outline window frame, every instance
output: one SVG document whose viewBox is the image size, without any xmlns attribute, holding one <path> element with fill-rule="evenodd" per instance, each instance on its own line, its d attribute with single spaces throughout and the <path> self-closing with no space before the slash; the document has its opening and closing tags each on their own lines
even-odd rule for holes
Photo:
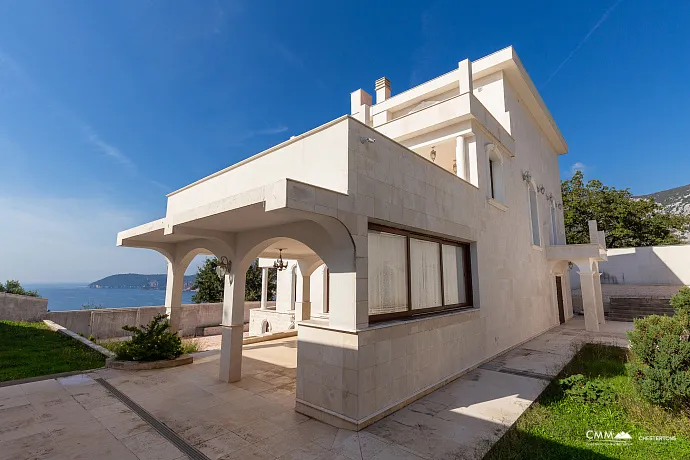
<svg viewBox="0 0 690 460">
<path fill-rule="evenodd" d="M 494 160 L 490 157 L 488 161 L 489 161 L 489 171 L 490 193 L 490 198 L 495 200 L 496 198 L 495 187 L 494 166 Z"/>
<path fill-rule="evenodd" d="M 407 311 L 371 315 L 367 315 L 371 323 L 424 316 L 444 312 L 473 308 L 472 271 L 471 256 L 469 243 L 438 237 L 379 224 L 369 223 L 368 230 L 399 235 L 406 237 Z M 412 309 L 412 290 L 410 248 L 412 238 L 438 243 L 439 247 L 439 255 L 441 298 L 441 305 L 422 309 Z M 465 292 L 466 302 L 446 305 L 445 300 L 445 292 L 443 264 L 443 244 L 463 247 L 463 261 Z"/>
</svg>

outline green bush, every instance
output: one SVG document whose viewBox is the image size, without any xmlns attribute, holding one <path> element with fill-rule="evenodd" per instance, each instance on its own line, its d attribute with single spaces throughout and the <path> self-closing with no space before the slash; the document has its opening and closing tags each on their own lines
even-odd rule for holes
<svg viewBox="0 0 690 460">
<path fill-rule="evenodd" d="M 177 333 L 170 332 L 170 325 L 166 314 L 159 314 L 154 317 L 148 325 L 140 327 L 130 326 L 125 326 L 121 329 L 133 333 L 132 339 L 119 344 L 116 352 L 118 359 L 136 361 L 150 361 L 166 359 L 174 359 L 183 354 L 183 349 L 181 340 Z"/>
<path fill-rule="evenodd" d="M 634 329 L 628 333 L 633 354 L 631 365 L 631 374 L 636 387 L 642 396 L 653 403 L 672 410 L 690 410 L 690 315 L 681 314 L 671 317 L 654 315 L 635 320 Z"/>
<path fill-rule="evenodd" d="M 36 297 L 40 296 L 36 290 L 25 290 L 21 285 L 19 281 L 15 280 L 8 280 L 4 285 L 0 282 L 0 292 L 5 292 L 10 294 L 30 296 Z"/>
<path fill-rule="evenodd" d="M 575 374 L 559 380 L 559 384 L 565 395 L 570 397 L 580 402 L 587 403 L 593 403 L 610 404 L 616 402 L 616 395 L 612 387 L 598 380 L 588 380 L 583 374 Z"/>
<path fill-rule="evenodd" d="M 670 302 L 673 307 L 674 307 L 676 314 L 680 315 L 685 314 L 690 314 L 690 287 L 685 286 L 680 289 L 678 293 L 671 297 Z"/>
</svg>

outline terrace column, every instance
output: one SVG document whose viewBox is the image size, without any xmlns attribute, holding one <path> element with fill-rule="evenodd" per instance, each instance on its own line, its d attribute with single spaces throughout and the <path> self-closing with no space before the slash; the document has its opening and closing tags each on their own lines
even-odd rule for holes
<svg viewBox="0 0 690 460">
<path fill-rule="evenodd" d="M 458 136 L 456 139 L 456 153 L 455 155 L 457 171 L 456 175 L 464 180 L 469 181 L 469 178 L 467 172 L 467 160 L 465 138 L 462 136 Z"/>
<path fill-rule="evenodd" d="M 602 321 L 599 320 L 599 302 L 602 302 L 601 297 L 601 290 L 597 288 L 599 273 L 593 269 L 589 260 L 578 261 L 580 262 L 575 261 L 579 269 L 582 299 L 585 319 L 585 327 L 587 331 L 599 332 L 599 327 L 603 320 L 603 312 L 602 315 Z M 597 301 L 597 294 L 599 297 L 599 301 Z"/>
<path fill-rule="evenodd" d="M 245 273 L 236 273 L 233 269 L 225 278 L 222 325 L 222 337 L 219 379 L 226 382 L 235 382 L 241 379 L 242 352 L 244 325 Z"/>
<path fill-rule="evenodd" d="M 296 274 L 296 291 L 295 314 L 295 320 L 296 322 L 310 319 L 311 315 L 310 286 L 310 275 L 306 275 L 299 271 Z"/>
<path fill-rule="evenodd" d="M 605 324 L 605 320 L 603 304 L 603 297 L 601 283 L 601 275 L 598 271 L 593 274 L 593 280 L 595 292 L 595 296 L 596 308 L 598 323 L 601 325 Z"/>
<path fill-rule="evenodd" d="M 166 313 L 170 323 L 170 329 L 173 333 L 179 331 L 180 319 L 180 307 L 181 307 L 185 268 L 181 264 L 168 262 L 165 302 Z"/>
<path fill-rule="evenodd" d="M 268 279 L 269 275 L 267 266 L 262 269 L 262 280 L 261 303 L 261 309 L 266 311 L 267 307 L 268 284 Z"/>
</svg>

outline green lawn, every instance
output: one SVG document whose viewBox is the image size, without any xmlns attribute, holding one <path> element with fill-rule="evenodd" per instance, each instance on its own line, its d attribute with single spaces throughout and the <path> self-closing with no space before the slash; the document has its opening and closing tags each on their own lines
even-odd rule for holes
<svg viewBox="0 0 690 460">
<path fill-rule="evenodd" d="M 484 459 L 554 459 L 558 458 L 579 459 L 606 459 L 611 458 L 634 459 L 690 459 L 690 418 L 686 415 L 669 413 L 648 403 L 637 394 L 628 376 L 628 350 L 610 346 L 589 344 L 584 347 L 506 434 L 488 453 Z M 613 387 L 617 400 L 610 404 L 578 402 L 570 396 L 564 395 L 557 380 L 575 374 L 582 374 L 591 379 L 597 379 Z M 615 435 L 623 430 L 633 436 L 631 441 L 617 444 L 587 440 L 587 430 L 610 431 Z M 652 441 L 640 440 L 639 436 L 676 436 L 676 441 Z"/>
<path fill-rule="evenodd" d="M 70 371 L 91 369 L 104 366 L 105 356 L 64 335 L 52 331 L 42 322 L 32 323 L 20 322 L 0 321 L 0 382 Z"/>
</svg>

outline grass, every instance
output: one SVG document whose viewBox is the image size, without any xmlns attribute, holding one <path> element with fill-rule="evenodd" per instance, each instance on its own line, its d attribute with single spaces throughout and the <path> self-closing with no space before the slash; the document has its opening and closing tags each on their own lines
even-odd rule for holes
<svg viewBox="0 0 690 460">
<path fill-rule="evenodd" d="M 587 344 L 549 385 L 535 403 L 520 417 L 516 423 L 485 456 L 485 460 L 502 459 L 549 459 L 558 458 L 581 459 L 690 459 L 690 418 L 687 414 L 671 413 L 649 403 L 638 395 L 628 374 L 628 350 L 607 345 Z M 564 394 L 557 380 L 574 374 L 582 374 L 587 378 L 597 380 L 612 387 L 616 395 L 616 402 L 609 404 L 579 402 L 572 397 Z M 623 430 L 632 436 L 632 440 L 624 444 L 615 444 L 587 440 L 587 430 L 610 431 L 615 435 Z M 676 441 L 652 441 L 640 440 L 639 436 L 676 436 Z"/>
<path fill-rule="evenodd" d="M 182 339 L 183 354 L 188 354 L 195 353 L 199 351 L 199 344 L 195 340 L 191 339 Z M 97 343 L 117 355 L 119 347 L 124 341 L 100 341 Z"/>
<path fill-rule="evenodd" d="M 51 330 L 42 322 L 31 323 L 23 322 L 0 321 L 0 382 L 71 371 L 85 370 L 102 367 L 106 361 L 104 356 L 71 338 Z"/>
</svg>

